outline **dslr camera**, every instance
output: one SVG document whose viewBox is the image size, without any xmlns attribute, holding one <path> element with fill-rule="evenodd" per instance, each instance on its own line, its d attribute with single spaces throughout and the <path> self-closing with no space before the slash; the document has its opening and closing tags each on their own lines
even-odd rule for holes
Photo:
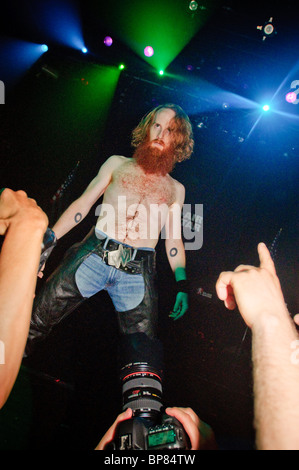
<svg viewBox="0 0 299 470">
<path fill-rule="evenodd" d="M 190 443 L 189 438 L 180 422 L 176 419 L 164 413 L 164 407 L 162 401 L 162 383 L 161 372 L 157 370 L 147 362 L 136 362 L 126 365 L 121 371 L 123 411 L 129 408 L 133 410 L 133 418 L 120 422 L 117 427 L 114 440 L 106 446 L 107 450 L 173 450 L 177 449 L 186 450 L 190 449 Z"/>
</svg>

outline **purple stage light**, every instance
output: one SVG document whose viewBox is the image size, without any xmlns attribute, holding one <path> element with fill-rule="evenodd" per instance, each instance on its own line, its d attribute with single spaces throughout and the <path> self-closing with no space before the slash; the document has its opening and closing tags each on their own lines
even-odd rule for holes
<svg viewBox="0 0 299 470">
<path fill-rule="evenodd" d="M 113 44 L 113 40 L 110 36 L 106 36 L 104 39 L 104 44 L 108 47 L 109 47 Z"/>
<path fill-rule="evenodd" d="M 296 101 L 297 97 L 296 93 L 294 92 L 289 92 L 286 96 L 286 101 L 289 103 L 294 103 Z"/>
<path fill-rule="evenodd" d="M 146 48 L 145 46 L 144 52 L 145 56 L 150 57 L 154 55 L 154 51 L 152 47 L 151 46 L 147 46 Z"/>
</svg>

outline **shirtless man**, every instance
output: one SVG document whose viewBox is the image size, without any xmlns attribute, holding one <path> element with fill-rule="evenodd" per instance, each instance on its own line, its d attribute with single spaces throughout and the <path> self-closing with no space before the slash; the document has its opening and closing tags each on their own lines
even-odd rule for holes
<svg viewBox="0 0 299 470">
<path fill-rule="evenodd" d="M 168 259 L 178 285 L 176 301 L 171 317 L 175 320 L 184 315 L 188 308 L 188 296 L 186 286 L 185 251 L 181 236 L 181 212 L 185 195 L 185 187 L 169 175 L 176 163 L 190 157 L 193 150 L 192 128 L 188 117 L 180 107 L 172 104 L 167 104 L 156 108 L 145 116 L 133 132 L 132 145 L 136 148 L 132 159 L 115 155 L 108 158 L 82 195 L 70 205 L 53 227 L 57 240 L 61 238 L 86 216 L 98 199 L 103 195 L 103 200 L 96 225 L 82 242 L 71 247 L 58 269 L 52 274 L 35 300 L 28 343 L 29 353 L 31 340 L 40 339 L 51 331 L 52 327 L 59 322 L 85 299 L 104 289 L 108 291 L 117 313 L 121 332 L 125 334 L 144 333 L 150 338 L 155 336 L 157 313 L 157 297 L 154 283 L 155 271 L 155 247 L 159 239 L 162 228 L 165 227 L 165 242 Z"/>
</svg>

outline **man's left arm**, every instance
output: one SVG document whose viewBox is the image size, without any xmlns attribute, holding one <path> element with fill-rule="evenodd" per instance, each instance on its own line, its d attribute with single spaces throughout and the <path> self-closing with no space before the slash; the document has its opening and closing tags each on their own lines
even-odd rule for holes
<svg viewBox="0 0 299 470">
<path fill-rule="evenodd" d="M 165 246 L 168 259 L 171 268 L 175 276 L 177 288 L 177 293 L 174 307 L 170 317 L 176 320 L 182 317 L 188 309 L 188 294 L 186 268 L 186 261 L 185 250 L 182 238 L 181 227 L 181 213 L 185 197 L 185 190 L 184 186 L 177 182 L 177 194 L 176 201 L 169 209 L 168 217 L 165 225 L 166 237 Z"/>
</svg>

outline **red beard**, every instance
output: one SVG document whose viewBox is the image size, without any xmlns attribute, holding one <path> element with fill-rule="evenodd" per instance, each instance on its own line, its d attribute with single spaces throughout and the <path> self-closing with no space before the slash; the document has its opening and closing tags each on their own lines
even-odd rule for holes
<svg viewBox="0 0 299 470">
<path fill-rule="evenodd" d="M 173 148 L 170 146 L 161 150 L 155 147 L 152 147 L 150 142 L 146 142 L 139 145 L 134 152 L 133 157 L 136 161 L 141 167 L 145 173 L 161 175 L 164 176 L 172 171 L 175 165 L 175 157 Z"/>
</svg>

